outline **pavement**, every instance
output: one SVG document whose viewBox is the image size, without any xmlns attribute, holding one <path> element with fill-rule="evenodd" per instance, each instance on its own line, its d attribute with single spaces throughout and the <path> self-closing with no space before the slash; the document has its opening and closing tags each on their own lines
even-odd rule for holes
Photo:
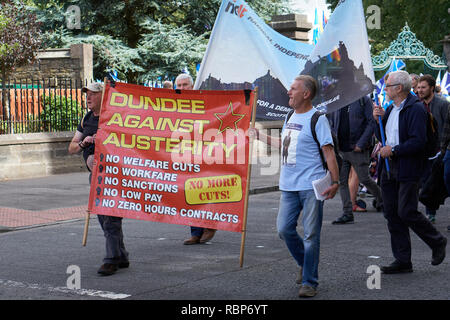
<svg viewBox="0 0 450 320">
<path fill-rule="evenodd" d="M 267 159 L 260 159 L 252 168 L 247 229 L 243 268 L 239 266 L 241 233 L 218 231 L 212 241 L 203 245 L 185 246 L 181 244 L 189 235 L 189 227 L 128 219 L 123 222 L 126 248 L 130 253 L 130 267 L 119 271 L 111 277 L 100 277 L 96 272 L 101 263 L 104 251 L 104 238 L 95 216 L 91 216 L 87 245 L 81 246 L 89 190 L 87 173 L 72 173 L 39 178 L 0 182 L 0 300 L 115 300 L 119 299 L 136 300 L 182 301 L 172 312 L 182 315 L 183 300 L 196 300 L 199 306 L 209 300 L 218 301 L 232 300 L 253 301 L 296 301 L 299 288 L 295 281 L 298 269 L 284 244 L 276 235 L 276 219 L 280 194 L 278 190 L 278 169 Z M 393 261 L 385 218 L 373 209 L 368 198 L 368 212 L 355 214 L 355 224 L 337 226 L 330 223 L 342 213 L 340 198 L 338 194 L 334 199 L 325 201 L 319 270 L 319 293 L 313 300 L 450 300 L 450 263 L 448 246 L 446 259 L 440 266 L 431 266 L 431 250 L 411 231 L 414 273 L 377 276 L 376 269 Z M 450 200 L 438 210 L 435 227 L 448 238 L 447 226 L 450 222 Z M 81 284 L 75 288 L 71 287 L 73 270 L 79 270 Z M 425 211 L 421 204 L 418 209 Z"/>
</svg>

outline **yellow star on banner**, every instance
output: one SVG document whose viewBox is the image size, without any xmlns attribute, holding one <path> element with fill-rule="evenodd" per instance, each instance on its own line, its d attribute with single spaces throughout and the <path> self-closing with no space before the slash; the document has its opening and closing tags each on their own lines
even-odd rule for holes
<svg viewBox="0 0 450 320">
<path fill-rule="evenodd" d="M 235 114 L 233 108 L 232 102 L 231 101 L 227 109 L 224 113 L 215 113 L 215 117 L 220 121 L 220 124 L 218 134 L 228 129 L 233 130 L 235 135 L 237 135 L 238 134 L 237 129 L 238 131 L 237 123 L 245 117 L 245 114 Z M 234 124 L 234 128 L 229 124 Z"/>
</svg>

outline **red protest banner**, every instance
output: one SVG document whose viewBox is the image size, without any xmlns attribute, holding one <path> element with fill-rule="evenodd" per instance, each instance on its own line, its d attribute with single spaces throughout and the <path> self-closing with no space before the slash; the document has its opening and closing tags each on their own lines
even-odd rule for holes
<svg viewBox="0 0 450 320">
<path fill-rule="evenodd" d="M 249 139 L 247 134 L 250 124 L 255 97 L 252 91 L 204 91 L 198 90 L 180 91 L 150 88 L 117 82 L 113 88 L 108 83 L 105 87 L 95 146 L 95 156 L 88 208 L 90 213 L 175 224 L 196 226 L 238 232 L 243 232 L 244 212 L 246 208 L 249 166 Z"/>
</svg>

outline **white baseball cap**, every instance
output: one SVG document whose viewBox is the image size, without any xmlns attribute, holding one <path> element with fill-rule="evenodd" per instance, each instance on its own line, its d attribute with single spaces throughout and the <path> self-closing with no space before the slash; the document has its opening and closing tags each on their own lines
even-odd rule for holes
<svg viewBox="0 0 450 320">
<path fill-rule="evenodd" d="M 94 83 L 91 83 L 87 86 L 83 87 L 81 91 L 85 93 L 86 92 L 89 90 L 89 91 L 96 92 L 102 92 L 103 90 L 103 84 L 96 82 L 92 82 Z"/>
</svg>

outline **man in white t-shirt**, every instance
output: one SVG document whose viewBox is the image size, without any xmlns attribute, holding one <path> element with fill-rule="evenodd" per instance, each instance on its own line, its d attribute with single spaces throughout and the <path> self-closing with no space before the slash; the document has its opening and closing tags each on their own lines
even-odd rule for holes
<svg viewBox="0 0 450 320">
<path fill-rule="evenodd" d="M 323 201 L 317 200 L 312 185 L 312 181 L 323 178 L 326 174 L 321 158 L 318 145 L 314 139 L 311 130 L 311 118 L 317 110 L 311 104 L 317 90 L 316 80 L 310 76 L 301 75 L 294 80 L 288 93 L 289 97 L 289 104 L 295 111 L 284 124 L 281 139 L 268 136 L 255 130 L 257 138 L 279 148 L 286 137 L 290 136 L 286 159 L 282 162 L 279 185 L 281 192 L 280 206 L 277 221 L 277 228 L 280 238 L 284 240 L 291 254 L 301 269 L 297 281 L 301 286 L 299 293 L 299 297 L 312 297 L 316 295 L 318 283 L 318 268 L 320 248 L 320 235 L 323 213 Z M 315 129 L 318 141 L 332 179 L 332 184 L 323 194 L 328 200 L 334 197 L 339 187 L 339 174 L 333 146 L 333 142 L 330 127 L 327 119 L 324 115 L 319 117 Z M 301 210 L 304 233 L 303 239 L 298 233 L 296 229 Z"/>
</svg>

